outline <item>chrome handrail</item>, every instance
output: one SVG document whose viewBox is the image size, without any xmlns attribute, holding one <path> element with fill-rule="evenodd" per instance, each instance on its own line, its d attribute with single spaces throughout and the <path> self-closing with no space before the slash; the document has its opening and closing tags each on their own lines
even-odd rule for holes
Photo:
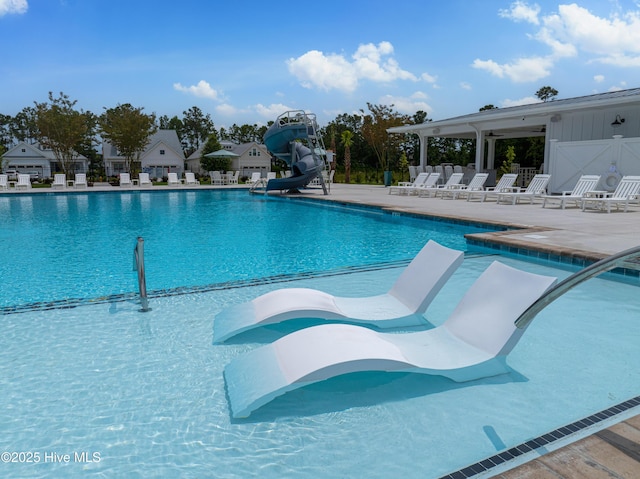
<svg viewBox="0 0 640 479">
<path fill-rule="evenodd" d="M 142 309 L 139 311 L 144 312 L 150 311 L 148 304 L 145 273 L 144 258 L 144 240 L 142 237 L 138 237 L 134 250 L 134 270 L 137 270 L 139 291 Z"/>
<path fill-rule="evenodd" d="M 525 311 L 520 316 L 515 322 L 516 327 L 524 330 L 537 314 L 549 304 L 568 291 L 579 284 L 597 275 L 615 268 L 623 264 L 624 262 L 640 256 L 640 246 L 636 246 L 603 259 L 571 275 L 547 291 Z"/>
</svg>

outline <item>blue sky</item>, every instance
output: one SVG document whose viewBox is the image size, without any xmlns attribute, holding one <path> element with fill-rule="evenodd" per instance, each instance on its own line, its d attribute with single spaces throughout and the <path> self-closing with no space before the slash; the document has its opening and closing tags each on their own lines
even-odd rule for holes
<svg viewBox="0 0 640 479">
<path fill-rule="evenodd" d="M 536 102 L 535 92 L 546 84 L 559 90 L 559 99 L 640 86 L 640 0 L 520 1 L 484 0 L 328 0 L 321 2 L 169 0 L 0 0 L 0 113 L 12 115 L 35 102 L 47 101 L 48 92 L 63 92 L 78 102 L 76 107 L 97 113 L 125 102 L 169 118 L 195 106 L 210 114 L 217 128 L 244 123 L 265 124 L 287 109 L 302 109 L 315 113 L 322 126 L 342 113 L 356 113 L 368 103 L 391 105 L 406 115 L 423 109 L 434 121 L 474 112 L 488 103 L 500 107 Z"/>
</svg>

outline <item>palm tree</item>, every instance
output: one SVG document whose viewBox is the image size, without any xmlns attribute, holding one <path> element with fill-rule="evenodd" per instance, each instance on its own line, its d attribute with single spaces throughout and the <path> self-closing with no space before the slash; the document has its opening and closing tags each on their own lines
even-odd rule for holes
<svg viewBox="0 0 640 479">
<path fill-rule="evenodd" d="M 350 183 L 350 176 L 351 160 L 350 147 L 353 143 L 353 133 L 349 130 L 344 130 L 341 135 L 341 143 L 344 147 L 345 175 L 345 183 Z"/>
</svg>

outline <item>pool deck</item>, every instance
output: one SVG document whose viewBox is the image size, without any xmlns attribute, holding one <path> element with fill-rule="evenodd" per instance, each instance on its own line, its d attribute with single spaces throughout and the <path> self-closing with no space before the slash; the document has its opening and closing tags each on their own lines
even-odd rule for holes
<svg viewBox="0 0 640 479">
<path fill-rule="evenodd" d="M 595 211 L 583 211 L 579 208 L 569 207 L 563 210 L 555 206 L 542 209 L 541 203 L 512 205 L 498 204 L 494 201 L 486 202 L 392 195 L 383 186 L 332 184 L 329 195 L 325 196 L 320 188 L 305 189 L 298 196 L 320 200 L 375 206 L 407 214 L 425 215 L 449 219 L 493 224 L 512 227 L 506 231 L 474 235 L 474 239 L 504 246 L 544 252 L 565 256 L 596 260 L 640 244 L 640 205 L 633 205 L 628 212 L 616 211 L 610 213 Z M 572 443 L 503 472 L 497 472 L 493 475 L 479 474 L 474 477 L 495 477 L 503 479 L 527 479 L 640 478 L 640 415 L 619 422 Z M 26 191 L 30 193 L 111 191 L 126 191 L 131 189 L 106 187 L 90 187 L 86 190 L 57 190 L 34 188 Z M 244 186 L 184 186 L 176 189 L 240 188 Z M 468 476 L 458 472 L 448 476 L 463 479 Z M 169 190 L 167 186 L 155 186 L 151 190 Z"/>
</svg>

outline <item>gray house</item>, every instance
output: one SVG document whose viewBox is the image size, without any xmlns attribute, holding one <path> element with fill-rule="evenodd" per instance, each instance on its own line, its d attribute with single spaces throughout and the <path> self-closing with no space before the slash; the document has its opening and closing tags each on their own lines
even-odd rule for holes
<svg viewBox="0 0 640 479">
<path fill-rule="evenodd" d="M 159 130 L 151 137 L 147 146 L 140 156 L 141 171 L 149 173 L 151 178 L 161 178 L 166 177 L 168 172 L 176 172 L 180 178 L 183 175 L 185 159 L 181 143 L 175 130 Z M 105 140 L 102 145 L 104 165 L 107 176 L 116 176 L 123 172 L 126 172 L 125 158 L 121 156 L 115 147 Z"/>
<path fill-rule="evenodd" d="M 42 148 L 38 143 L 30 144 L 21 142 L 7 151 L 2 157 L 2 167 L 3 171 L 14 171 L 18 174 L 30 174 L 32 179 L 51 178 L 55 172 L 62 172 L 62 168 L 55 156 L 52 150 Z M 73 164 L 75 173 L 86 173 L 88 166 L 88 159 L 82 155 L 78 155 Z"/>
<path fill-rule="evenodd" d="M 265 145 L 255 142 L 238 144 L 228 141 L 221 141 L 220 143 L 223 149 L 231 152 L 238 156 L 232 157 L 231 164 L 229 170 L 234 171 L 239 171 L 241 176 L 250 176 L 255 170 L 265 174 L 261 175 L 266 177 L 266 172 L 271 171 L 271 155 Z M 208 173 L 201 168 L 200 163 L 200 158 L 202 154 L 202 147 L 187 158 L 187 169 L 195 173 L 206 175 Z"/>
<path fill-rule="evenodd" d="M 483 111 L 453 118 L 388 129 L 391 134 L 415 133 L 420 137 L 421 151 L 421 165 L 428 165 L 426 142 L 430 137 L 476 139 L 475 171 L 494 171 L 495 143 L 504 139 L 538 136 L 545 138 L 543 165 L 544 172 L 552 174 L 548 190 L 555 193 L 572 188 L 581 174 L 602 174 L 601 188 L 612 191 L 622 175 L 640 175 L 640 88 L 631 89 L 520 106 Z"/>
</svg>

